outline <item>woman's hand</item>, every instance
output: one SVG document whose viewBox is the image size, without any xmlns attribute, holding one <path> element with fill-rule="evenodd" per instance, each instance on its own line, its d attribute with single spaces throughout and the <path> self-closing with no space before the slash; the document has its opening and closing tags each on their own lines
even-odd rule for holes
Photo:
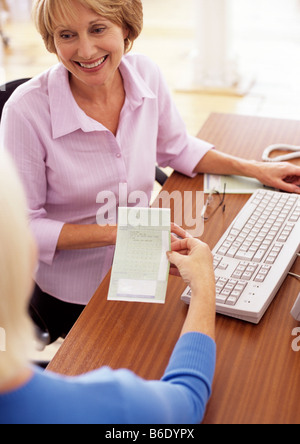
<svg viewBox="0 0 300 444">
<path fill-rule="evenodd" d="M 210 150 L 201 160 L 196 167 L 194 171 L 197 173 L 203 173 L 227 175 L 235 175 L 255 178 L 265 185 L 274 188 L 288 192 L 300 194 L 300 167 L 288 162 L 260 162 L 248 160 L 222 153 L 216 150 Z"/>
<path fill-rule="evenodd" d="M 172 266 L 170 273 L 174 275 L 180 275 L 183 279 L 191 288 L 192 295 L 189 309 L 181 334 L 192 332 L 199 332 L 207 335 L 214 339 L 215 337 L 215 278 L 213 266 L 213 256 L 208 246 L 199 240 L 189 237 L 172 243 L 172 252 L 167 253 L 170 262 Z"/>
<path fill-rule="evenodd" d="M 171 242 L 172 244 L 180 239 L 191 238 L 193 237 L 186 231 L 175 223 L 171 223 Z"/>
<path fill-rule="evenodd" d="M 211 282 L 213 286 L 215 282 L 213 266 L 213 256 L 208 246 L 199 240 L 191 237 L 188 237 L 184 239 L 175 241 L 172 244 L 172 252 L 167 253 L 171 265 L 170 270 L 170 274 L 177 276 L 181 276 L 185 283 L 192 287 L 200 282 Z"/>
<path fill-rule="evenodd" d="M 257 165 L 257 170 L 256 177 L 259 181 L 268 186 L 287 192 L 300 194 L 300 167 L 287 162 L 266 163 L 259 162 Z"/>
</svg>

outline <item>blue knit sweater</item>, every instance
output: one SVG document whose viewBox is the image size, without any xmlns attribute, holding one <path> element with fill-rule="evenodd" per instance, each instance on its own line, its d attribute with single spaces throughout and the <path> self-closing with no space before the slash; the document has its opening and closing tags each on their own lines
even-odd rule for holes
<svg viewBox="0 0 300 444">
<path fill-rule="evenodd" d="M 187 333 L 178 340 L 164 375 L 160 381 L 145 381 L 126 369 L 114 371 L 106 367 L 78 377 L 65 377 L 35 368 L 33 376 L 27 384 L 14 391 L 0 395 L 0 424 L 17 423 L 43 424 L 48 423 L 65 423 L 142 424 L 184 424 L 201 422 L 210 395 L 215 366 L 216 347 L 214 341 L 208 337 L 199 333 Z"/>
</svg>

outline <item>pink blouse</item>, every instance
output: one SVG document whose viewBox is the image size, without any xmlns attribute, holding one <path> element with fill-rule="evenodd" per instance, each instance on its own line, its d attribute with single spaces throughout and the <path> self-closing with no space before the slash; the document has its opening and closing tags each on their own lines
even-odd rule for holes
<svg viewBox="0 0 300 444">
<path fill-rule="evenodd" d="M 193 170 L 212 145 L 188 135 L 184 124 L 174 104 L 167 86 L 157 66 L 145 56 L 130 54 L 123 57 L 120 67 L 126 94 L 126 98 L 121 114 L 116 137 L 105 127 L 85 114 L 77 104 L 70 90 L 68 72 L 62 64 L 58 64 L 18 88 L 5 106 L 1 124 L 1 143 L 12 155 L 17 166 L 27 194 L 31 226 L 39 248 L 39 267 L 35 281 L 46 292 L 64 301 L 82 304 L 87 304 L 111 266 L 114 252 L 114 246 L 86 250 L 56 251 L 57 241 L 64 224 L 96 224 L 102 208 L 107 212 L 107 205 L 99 199 L 99 193 L 108 192 L 115 194 L 118 206 L 120 184 L 129 194 L 136 190 L 143 191 L 150 199 L 155 177 L 155 165 L 168 166 L 188 176 L 193 176 Z"/>
</svg>

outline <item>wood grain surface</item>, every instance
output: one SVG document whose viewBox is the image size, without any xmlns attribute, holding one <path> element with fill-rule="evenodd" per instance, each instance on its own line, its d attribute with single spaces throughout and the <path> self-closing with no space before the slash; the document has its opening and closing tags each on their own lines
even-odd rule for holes
<svg viewBox="0 0 300 444">
<path fill-rule="evenodd" d="M 290 316 L 290 310 L 300 290 L 299 280 L 288 277 L 259 324 L 255 325 L 220 315 L 216 319 L 217 364 L 212 396 L 203 423 L 300 423 L 300 352 L 292 351 L 292 330 L 300 325 Z M 146 379 L 156 379 L 162 376 L 185 319 L 187 308 L 180 300 L 180 296 L 185 287 L 180 278 L 170 277 L 165 305 L 106 301 L 110 276 L 105 279 L 73 328 L 49 366 L 49 370 L 68 375 L 77 375 L 107 365 L 113 368 L 129 368 Z M 199 137 L 214 144 L 218 150 L 250 159 L 260 159 L 264 148 L 270 144 L 281 143 L 300 145 L 300 122 L 223 114 L 212 114 L 199 133 Z M 201 239 L 213 247 L 247 200 L 248 196 L 240 195 L 226 195 L 226 212 L 219 211 L 207 222 Z M 203 178 L 200 174 L 194 180 L 174 172 L 163 188 L 170 192 L 177 190 L 181 192 L 203 190 Z M 291 269 L 300 274 L 299 260 Z M 175 203 L 172 213 L 174 218 L 178 209 Z"/>
</svg>

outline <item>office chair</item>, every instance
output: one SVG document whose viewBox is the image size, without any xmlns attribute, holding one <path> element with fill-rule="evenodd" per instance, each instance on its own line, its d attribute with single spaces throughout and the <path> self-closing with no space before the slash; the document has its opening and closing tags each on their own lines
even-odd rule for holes
<svg viewBox="0 0 300 444">
<path fill-rule="evenodd" d="M 0 121 L 1 121 L 3 109 L 6 102 L 10 97 L 17 87 L 31 79 L 29 78 L 23 78 L 21 79 L 15 80 L 7 83 L 0 86 Z"/>
<path fill-rule="evenodd" d="M 157 166 L 156 165 L 155 180 L 162 186 L 163 186 L 168 178 L 167 174 L 166 174 Z"/>
</svg>

